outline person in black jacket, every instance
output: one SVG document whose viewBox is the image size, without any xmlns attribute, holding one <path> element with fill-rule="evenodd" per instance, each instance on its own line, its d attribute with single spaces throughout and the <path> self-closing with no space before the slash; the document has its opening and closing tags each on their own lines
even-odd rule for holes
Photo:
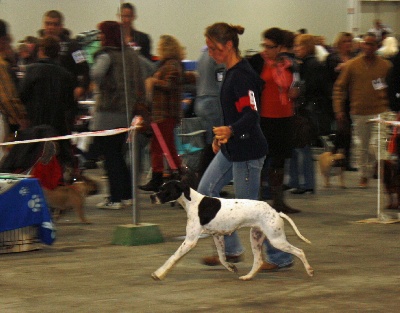
<svg viewBox="0 0 400 313">
<path fill-rule="evenodd" d="M 39 37 L 54 36 L 59 39 L 60 49 L 58 59 L 59 63 L 73 75 L 74 79 L 74 96 L 76 100 L 83 98 L 89 87 L 90 82 L 89 65 L 86 59 L 85 54 L 81 46 L 77 41 L 70 38 L 70 32 L 64 28 L 64 18 L 61 12 L 54 10 L 50 10 L 45 13 L 43 19 L 43 28 L 39 32 Z"/>
<path fill-rule="evenodd" d="M 37 62 L 27 66 L 25 78 L 21 82 L 19 91 L 21 100 L 26 107 L 30 126 L 49 125 L 55 129 L 58 135 L 66 135 L 70 133 L 73 123 L 76 107 L 76 103 L 74 99 L 74 76 L 58 64 L 57 60 L 60 48 L 58 40 L 54 37 L 49 36 L 40 40 L 39 47 L 39 59 Z M 60 141 L 60 163 L 65 164 L 71 165 L 72 161 L 72 153 L 69 140 Z"/>
<path fill-rule="evenodd" d="M 328 55 L 325 65 L 329 90 L 328 98 L 329 104 L 332 107 L 333 86 L 346 62 L 355 57 L 355 55 L 352 50 L 353 37 L 351 33 L 345 32 L 340 32 L 337 36 L 334 43 L 334 51 Z M 346 171 L 357 171 L 357 169 L 351 165 L 351 154 L 352 132 L 352 122 L 350 114 L 350 98 L 348 96 L 345 102 L 345 113 L 346 117 L 345 122 L 337 126 L 337 130 L 334 142 L 335 148 L 334 153 L 339 149 L 343 149 L 346 159 L 345 161 Z"/>
<path fill-rule="evenodd" d="M 288 186 L 295 189 L 291 191 L 294 194 L 315 193 L 315 173 L 311 149 L 311 145 L 318 144 L 318 135 L 325 135 L 330 133 L 330 120 L 331 120 L 327 106 L 327 85 L 325 82 L 324 70 L 322 65 L 315 56 L 315 45 L 313 35 L 301 34 L 295 38 L 294 52 L 299 61 L 299 71 L 301 82 L 301 94 L 296 103 L 296 114 L 306 119 L 308 124 L 300 126 L 304 128 L 311 125 L 310 128 L 300 141 L 294 143 L 296 148 L 290 161 L 289 178 Z M 302 175 L 304 179 L 304 183 L 300 184 L 299 179 Z M 300 132 L 302 129 L 295 129 L 295 132 Z M 298 163 L 302 159 L 302 166 Z"/>
<path fill-rule="evenodd" d="M 151 52 L 151 41 L 149 35 L 146 34 L 137 30 L 133 27 L 133 22 L 137 17 L 136 12 L 136 8 L 132 4 L 128 3 L 123 3 L 121 6 L 120 19 L 121 17 L 121 23 L 124 35 L 124 39 L 125 43 L 135 49 L 138 49 L 141 55 L 142 55 L 151 61 L 152 56 L 150 50 Z"/>
</svg>

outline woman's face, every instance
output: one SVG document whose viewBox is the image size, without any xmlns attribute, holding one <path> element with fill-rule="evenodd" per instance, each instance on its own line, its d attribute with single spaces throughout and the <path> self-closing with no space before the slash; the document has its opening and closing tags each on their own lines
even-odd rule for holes
<svg viewBox="0 0 400 313">
<path fill-rule="evenodd" d="M 218 64 L 226 63 L 227 60 L 229 55 L 232 50 L 232 43 L 230 42 L 224 45 L 211 40 L 208 38 L 206 38 L 206 44 L 208 48 L 208 52 L 209 54 L 216 62 Z"/>
<path fill-rule="evenodd" d="M 281 46 L 278 45 L 274 42 L 268 39 L 264 39 L 264 41 L 262 45 L 264 49 L 264 53 L 265 55 L 268 59 L 275 60 L 277 57 L 280 51 Z"/>
<path fill-rule="evenodd" d="M 301 41 L 295 40 L 294 48 L 294 52 L 296 57 L 301 59 L 307 56 L 307 51 L 305 45 L 300 42 Z"/>
</svg>

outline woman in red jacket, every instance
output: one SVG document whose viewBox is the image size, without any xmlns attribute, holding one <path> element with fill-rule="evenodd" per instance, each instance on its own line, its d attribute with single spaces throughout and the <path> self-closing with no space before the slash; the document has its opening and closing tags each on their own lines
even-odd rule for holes
<svg viewBox="0 0 400 313">
<path fill-rule="evenodd" d="M 293 57 L 287 51 L 284 44 L 285 40 L 290 33 L 278 28 L 270 28 L 263 32 L 263 41 L 262 45 L 264 49 L 261 53 L 254 56 L 250 61 L 251 65 L 259 74 L 265 84 L 261 96 L 260 124 L 269 146 L 269 151 L 266 162 L 269 166 L 268 173 L 268 180 L 270 187 L 273 200 L 273 207 L 278 211 L 286 213 L 297 213 L 300 211 L 290 207 L 284 202 L 283 195 L 283 185 L 285 160 L 291 157 L 293 150 L 293 125 L 294 107 L 292 99 L 294 96 L 294 90 L 292 87 L 294 80 L 295 65 L 293 61 Z"/>
</svg>

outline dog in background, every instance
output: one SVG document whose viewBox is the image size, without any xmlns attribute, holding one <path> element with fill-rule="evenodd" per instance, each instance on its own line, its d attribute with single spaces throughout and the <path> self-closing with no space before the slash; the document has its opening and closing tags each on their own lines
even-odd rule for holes
<svg viewBox="0 0 400 313">
<path fill-rule="evenodd" d="M 385 188 L 385 190 L 389 198 L 389 201 L 386 209 L 392 210 L 396 210 L 400 209 L 399 204 L 400 206 L 400 176 L 397 171 L 397 162 L 389 160 L 383 160 L 383 181 Z"/>
<path fill-rule="evenodd" d="M 323 177 L 325 187 L 330 187 L 330 176 L 339 176 L 339 184 L 341 188 L 346 188 L 344 180 L 345 164 L 345 155 L 339 151 L 338 153 L 326 152 L 322 153 L 319 157 L 318 161 L 320 169 L 321 174 Z"/>
<path fill-rule="evenodd" d="M 226 260 L 224 249 L 224 235 L 229 234 L 242 227 L 251 227 L 250 235 L 252 251 L 254 256 L 253 267 L 249 273 L 238 278 L 242 280 L 249 280 L 254 277 L 263 263 L 262 254 L 263 241 L 267 237 L 271 244 L 278 249 L 293 254 L 301 260 L 309 276 L 313 276 L 313 270 L 309 264 L 302 250 L 292 245 L 287 241 L 284 230 L 284 218 L 290 223 L 298 237 L 308 243 L 311 242 L 301 235 L 291 218 L 283 213 L 279 213 L 265 202 L 245 199 L 228 199 L 208 197 L 197 192 L 186 184 L 179 181 L 169 181 L 161 186 L 160 191 L 150 196 L 152 203 L 161 204 L 176 200 L 185 210 L 187 214 L 186 237 L 184 241 L 175 253 L 158 269 L 151 275 L 154 280 L 163 280 L 168 272 L 183 256 L 196 246 L 199 236 L 204 233 L 213 235 L 214 242 L 222 265 L 232 272 L 237 272 L 237 268 Z"/>
<path fill-rule="evenodd" d="M 44 193 L 46 201 L 48 205 L 52 210 L 53 214 L 53 218 L 57 220 L 60 216 L 63 211 L 71 209 L 75 211 L 82 222 L 82 223 L 89 224 L 91 223 L 85 218 L 84 211 L 85 200 L 86 196 L 97 194 L 98 190 L 98 185 L 94 180 L 87 177 L 82 174 L 79 178 L 80 180 L 73 183 L 73 184 L 66 186 L 59 186 L 51 190 L 43 188 Z"/>
</svg>

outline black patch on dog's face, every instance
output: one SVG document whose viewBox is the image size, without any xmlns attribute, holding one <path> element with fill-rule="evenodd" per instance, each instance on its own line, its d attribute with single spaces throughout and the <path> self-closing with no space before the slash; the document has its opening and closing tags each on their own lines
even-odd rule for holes
<svg viewBox="0 0 400 313">
<path fill-rule="evenodd" d="M 205 225 L 212 221 L 220 209 L 221 207 L 221 201 L 218 199 L 205 196 L 200 202 L 198 208 L 198 214 L 200 219 L 200 223 L 201 225 Z"/>
<path fill-rule="evenodd" d="M 151 196 L 151 198 L 155 196 L 159 199 L 161 203 L 164 203 L 177 200 L 184 192 L 184 196 L 190 201 L 191 200 L 190 195 L 190 187 L 184 184 L 179 181 L 173 180 L 174 181 L 169 181 L 165 183 L 160 187 L 160 191 L 155 194 Z"/>
</svg>

